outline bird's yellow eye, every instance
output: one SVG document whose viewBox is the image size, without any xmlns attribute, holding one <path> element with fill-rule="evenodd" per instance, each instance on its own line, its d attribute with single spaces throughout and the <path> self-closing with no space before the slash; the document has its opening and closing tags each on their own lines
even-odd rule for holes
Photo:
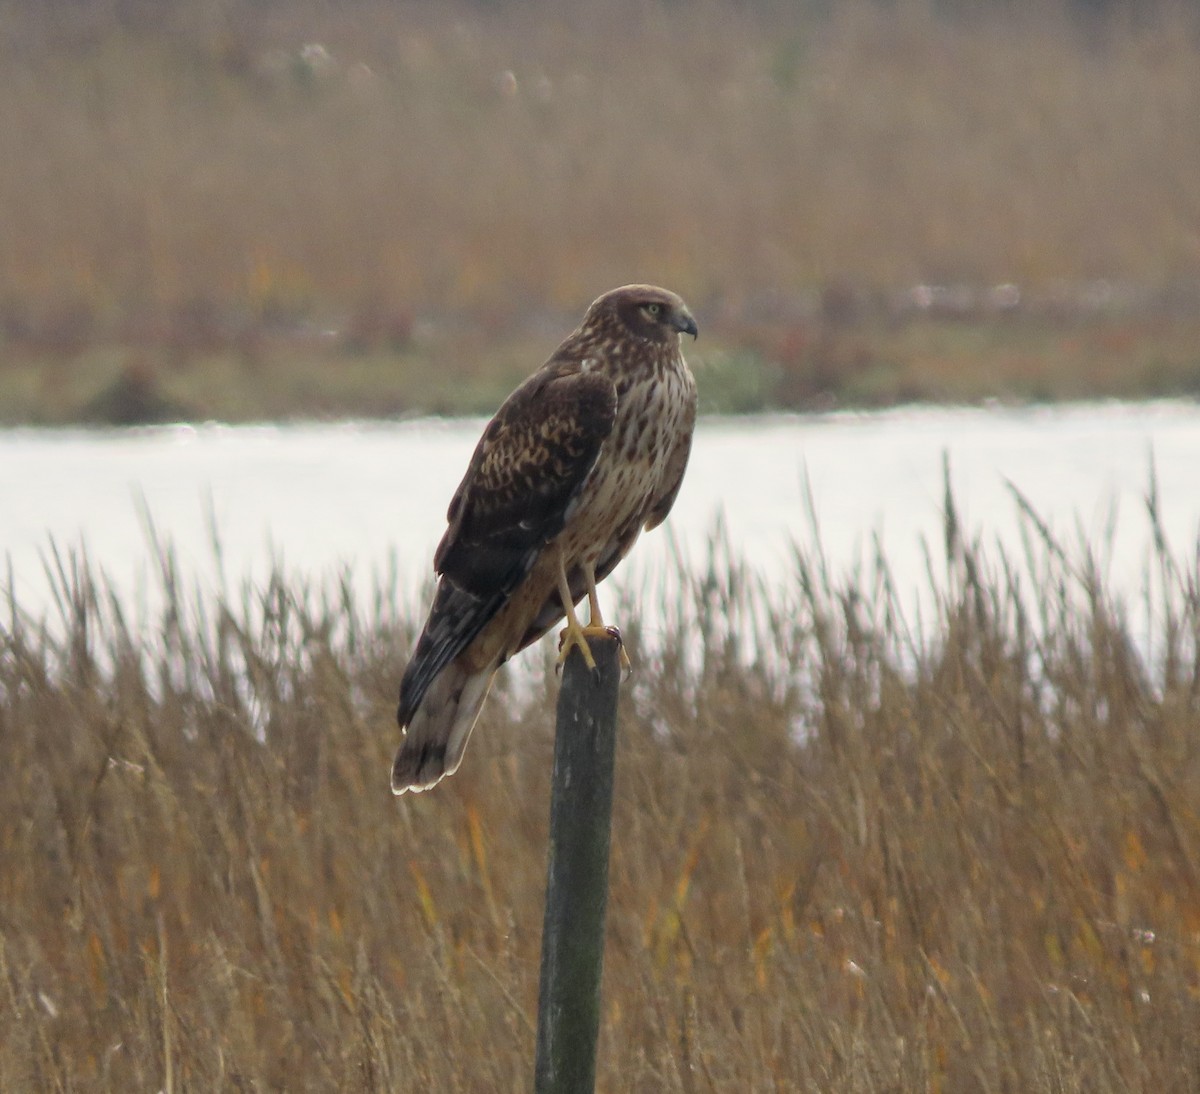
<svg viewBox="0 0 1200 1094">
<path fill-rule="evenodd" d="M 645 309 L 650 316 L 657 316 L 661 311 L 661 305 L 657 303 L 650 303 L 645 306 Z"/>
</svg>

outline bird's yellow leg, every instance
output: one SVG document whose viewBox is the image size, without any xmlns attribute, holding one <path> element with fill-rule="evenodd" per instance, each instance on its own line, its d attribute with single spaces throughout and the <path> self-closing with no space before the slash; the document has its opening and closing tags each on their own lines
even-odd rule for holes
<svg viewBox="0 0 1200 1094">
<path fill-rule="evenodd" d="M 616 627 L 607 627 L 602 617 L 595 578 L 594 564 L 581 564 L 586 583 L 589 606 L 589 623 L 585 633 L 602 633 L 617 637 L 619 642 L 619 657 L 623 673 L 627 676 L 632 673 L 632 665 Z"/>
<path fill-rule="evenodd" d="M 577 617 L 563 561 L 560 556 L 558 578 L 558 587 L 566 619 L 566 627 L 560 636 L 559 653 L 556 664 L 560 669 L 565 662 L 572 647 L 578 647 L 589 669 L 595 671 L 596 664 L 587 642 L 587 633 Z M 587 629 L 595 632 L 593 626 Z"/>
<path fill-rule="evenodd" d="M 583 562 L 581 566 L 585 578 L 589 608 L 589 629 L 604 629 L 605 625 L 602 616 L 595 579 L 594 566 Z"/>
</svg>

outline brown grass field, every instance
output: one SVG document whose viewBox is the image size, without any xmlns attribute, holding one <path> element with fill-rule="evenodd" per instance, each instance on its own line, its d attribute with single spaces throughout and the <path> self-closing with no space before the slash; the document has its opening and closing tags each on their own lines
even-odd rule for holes
<svg viewBox="0 0 1200 1094">
<path fill-rule="evenodd" d="M 0 25 L 0 422 L 476 411 L 540 361 L 600 291 L 636 279 L 680 290 L 703 320 L 702 354 L 752 374 L 752 393 L 734 392 L 719 409 L 968 398 L 1193 393 L 1200 389 L 1200 31 L 1192 6 L 1138 4 L 1136 17 L 1086 21 L 1064 4 L 844 1 L 824 6 L 710 0 L 683 6 L 626 0 L 591 3 L 427 4 L 409 0 L 34 3 L 4 0 Z M 921 284 L 972 287 L 977 301 L 951 309 L 905 310 L 902 294 Z M 995 322 L 987 290 L 1015 284 L 1021 301 Z M 1099 364 L 1072 349 L 1080 339 L 1113 348 Z"/>
<path fill-rule="evenodd" d="M 1032 2 L 939 17 L 932 3 L 840 3 L 824 16 L 775 4 L 321 3 L 0 3 L 0 422 L 484 410 L 545 355 L 595 294 L 623 280 L 657 280 L 682 291 L 702 318 L 699 378 L 710 408 L 1200 392 L 1200 36 L 1183 4 L 1091 26 Z M 1195 556 L 1148 560 L 1147 634 L 1105 585 L 1103 558 L 1059 546 L 1029 514 L 1027 558 L 960 541 L 947 497 L 946 550 L 931 566 L 937 608 L 917 625 L 883 561 L 853 577 L 830 574 L 819 555 L 798 557 L 791 585 L 769 594 L 722 543 L 677 598 L 618 606 L 636 671 L 623 691 L 599 1070 L 601 1091 L 1188 1092 L 1200 1089 L 1200 610 Z M 396 801 L 388 791 L 396 688 L 417 622 L 397 589 L 312 588 L 291 577 L 213 599 L 187 590 L 162 552 L 163 614 L 144 621 L 79 560 L 61 559 L 58 619 L 35 621 L 6 601 L 0 618 L 0 1091 L 520 1091 L 532 1077 L 555 681 L 547 647 L 499 685 L 459 773 L 431 794 Z M 915 307 L 915 284 L 975 287 Z"/>
<path fill-rule="evenodd" d="M 794 583 L 769 597 L 719 544 L 682 601 L 619 608 L 637 671 L 623 689 L 599 1069 L 601 1091 L 1193 1092 L 1200 1083 L 1200 755 L 1196 732 L 1200 661 L 1200 596 L 1192 560 L 1150 559 L 1149 634 L 1135 642 L 1127 610 L 1105 592 L 1102 560 L 1059 548 L 1030 516 L 1026 560 L 958 542 L 950 499 L 936 610 L 918 627 L 904 618 L 885 563 L 848 580 L 829 575 L 820 556 L 798 557 Z M 396 685 L 413 629 L 386 588 L 363 610 L 347 587 L 320 592 L 281 582 L 212 604 L 185 592 L 164 553 L 162 619 L 136 628 L 86 568 L 62 562 L 60 618 L 40 628 L 10 605 L 0 636 L 0 1090 L 520 1091 L 531 1085 L 555 677 L 535 655 L 531 687 L 505 682 L 488 703 L 462 770 L 430 794 L 394 800 L 387 789 Z"/>
</svg>

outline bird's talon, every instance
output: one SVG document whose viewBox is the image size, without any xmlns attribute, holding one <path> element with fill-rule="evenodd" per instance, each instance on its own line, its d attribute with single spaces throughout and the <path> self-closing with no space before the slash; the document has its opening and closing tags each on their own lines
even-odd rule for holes
<svg viewBox="0 0 1200 1094">
<path fill-rule="evenodd" d="M 615 640 L 618 644 L 618 654 L 622 681 L 628 680 L 632 676 L 633 666 L 626 651 L 622 635 L 618 627 L 612 625 L 582 626 L 576 631 L 569 624 L 559 635 L 559 654 L 555 664 L 555 675 L 560 675 L 572 647 L 578 647 L 588 668 L 594 675 L 598 675 L 599 669 L 587 641 L 589 637 L 604 637 Z"/>
<path fill-rule="evenodd" d="M 569 625 L 560 633 L 559 644 L 559 655 L 556 662 L 556 672 L 561 672 L 572 648 L 578 648 L 588 668 L 594 672 L 596 671 L 596 663 L 587 642 L 587 637 L 584 628 L 574 628 Z"/>
<path fill-rule="evenodd" d="M 607 635 L 618 643 L 618 653 L 620 666 L 622 674 L 622 680 L 628 680 L 633 671 L 632 664 L 625 648 L 624 640 L 619 628 L 614 625 L 607 625 L 602 628 Z"/>
</svg>

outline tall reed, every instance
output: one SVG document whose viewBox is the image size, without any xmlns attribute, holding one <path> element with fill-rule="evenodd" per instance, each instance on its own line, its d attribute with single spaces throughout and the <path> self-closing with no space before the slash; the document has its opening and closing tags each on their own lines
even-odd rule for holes
<svg viewBox="0 0 1200 1094">
<path fill-rule="evenodd" d="M 1060 545 L 1031 512 L 1024 559 L 963 539 L 948 495 L 944 547 L 931 566 L 931 615 L 917 626 L 884 558 L 858 575 L 838 576 L 816 553 L 799 555 L 788 588 L 766 590 L 725 545 L 684 576 L 684 596 L 626 603 L 621 612 L 636 672 L 623 690 L 599 1073 L 601 1089 L 674 1090 L 1189 1091 L 1200 1081 L 1200 745 L 1195 731 L 1200 670 L 1200 601 L 1193 560 L 1172 557 L 1159 540 L 1147 643 L 1135 635 L 1094 559 Z M 555 679 L 535 655 L 524 687 L 502 686 L 487 707 L 462 770 L 431 794 L 396 801 L 387 790 L 395 686 L 413 631 L 385 588 L 366 610 L 349 579 L 326 591 L 278 576 L 263 587 L 197 600 L 165 547 L 159 558 L 164 611 L 140 624 L 85 563 L 62 556 L 57 579 L 60 618 L 38 624 L 9 602 L 0 637 L 0 1089 L 523 1090 L 531 1079 Z"/>
</svg>

